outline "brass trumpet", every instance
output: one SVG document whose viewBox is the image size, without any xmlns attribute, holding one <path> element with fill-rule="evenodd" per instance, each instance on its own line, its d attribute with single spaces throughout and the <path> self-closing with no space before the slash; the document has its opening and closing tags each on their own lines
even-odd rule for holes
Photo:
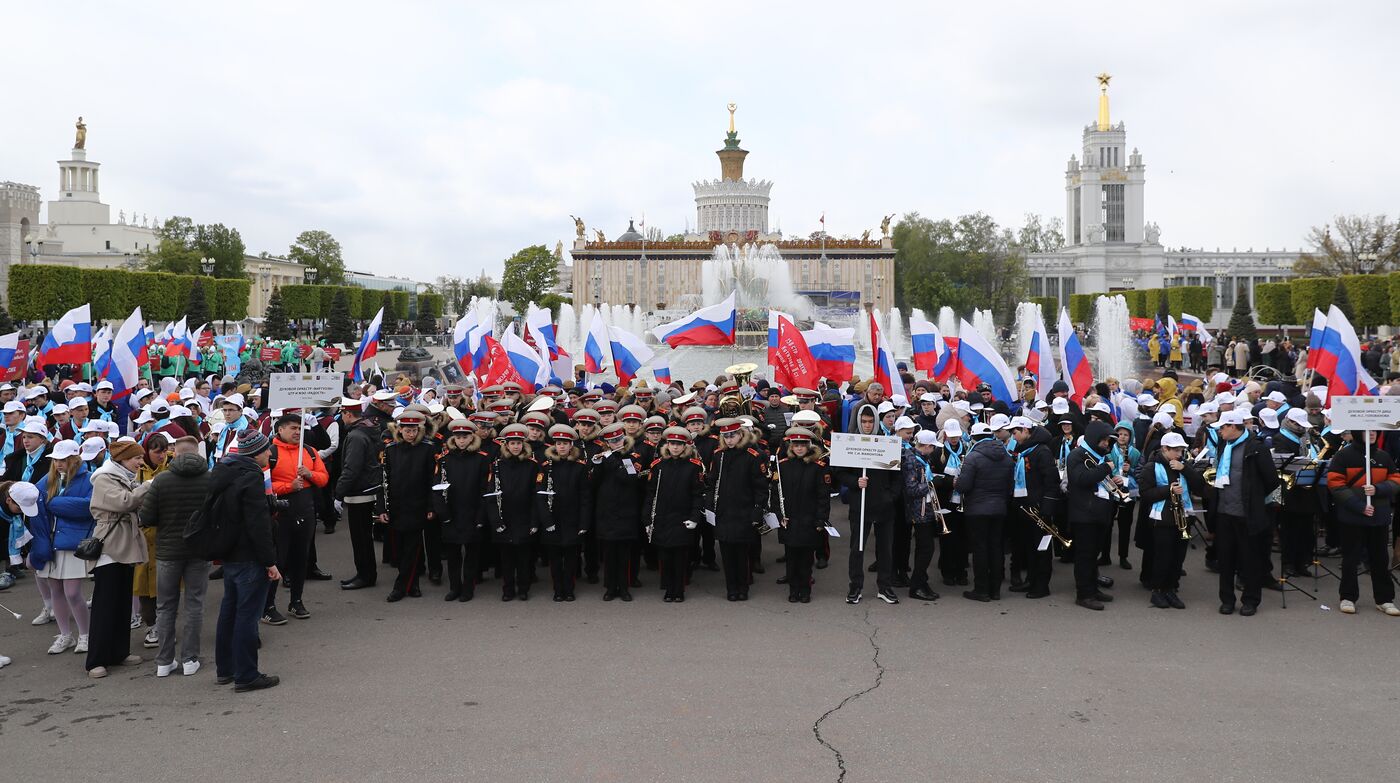
<svg viewBox="0 0 1400 783">
<path fill-rule="evenodd" d="M 1182 497 L 1173 492 L 1169 494 L 1169 504 L 1173 517 L 1173 521 L 1183 541 L 1190 541 L 1191 535 Z"/>
<path fill-rule="evenodd" d="M 1068 548 L 1072 547 L 1072 540 L 1063 537 L 1055 526 L 1043 518 L 1037 509 L 1032 506 L 1024 506 L 1023 508 L 1026 514 L 1044 531 L 1048 534 L 1063 547 Z"/>
<path fill-rule="evenodd" d="M 1100 487 L 1106 491 L 1112 501 L 1120 505 L 1127 505 L 1133 501 L 1127 491 L 1121 486 L 1111 480 L 1111 477 L 1106 477 L 1100 481 Z M 1085 466 L 1090 469 L 1099 466 L 1090 459 L 1085 458 Z"/>
</svg>

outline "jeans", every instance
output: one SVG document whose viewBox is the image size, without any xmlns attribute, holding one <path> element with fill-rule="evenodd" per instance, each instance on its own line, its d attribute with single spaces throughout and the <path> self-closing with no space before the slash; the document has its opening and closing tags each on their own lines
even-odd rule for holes
<svg viewBox="0 0 1400 783">
<path fill-rule="evenodd" d="M 210 568 L 209 562 L 204 560 L 157 560 L 157 609 L 156 628 L 160 643 L 155 662 L 160 665 L 169 665 L 175 661 L 176 643 L 175 625 L 178 617 L 182 581 L 184 588 L 184 621 L 179 634 L 179 646 L 182 662 L 199 660 L 204 602 Z"/>
<path fill-rule="evenodd" d="M 232 676 L 236 684 L 246 684 L 258 678 L 259 619 L 263 613 L 269 582 L 265 569 L 254 562 L 227 563 L 223 564 L 224 574 L 224 593 L 216 630 L 216 671 L 219 678 Z"/>
<path fill-rule="evenodd" d="M 874 545 L 877 570 L 877 591 L 892 591 L 892 581 L 893 519 L 872 520 L 867 518 L 865 525 L 865 548 L 870 549 Z M 858 522 L 852 518 L 851 525 L 850 550 L 848 560 L 848 571 L 849 589 L 851 593 L 862 592 L 865 580 L 865 552 L 860 545 L 860 527 Z"/>
</svg>

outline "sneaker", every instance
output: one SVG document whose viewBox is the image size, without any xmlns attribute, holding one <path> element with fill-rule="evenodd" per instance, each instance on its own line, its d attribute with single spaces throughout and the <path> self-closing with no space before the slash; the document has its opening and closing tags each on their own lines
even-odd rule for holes
<svg viewBox="0 0 1400 783">
<path fill-rule="evenodd" d="M 276 626 L 286 625 L 288 619 L 275 608 L 268 608 L 260 620 L 265 624 Z"/>
<path fill-rule="evenodd" d="M 8 657 L 0 654 L 0 669 L 12 663 L 12 660 Z"/>
<path fill-rule="evenodd" d="M 88 652 L 89 642 L 89 638 L 87 634 L 83 634 L 78 636 L 74 651 L 75 654 L 84 654 Z"/>
<path fill-rule="evenodd" d="M 88 676 L 93 679 L 98 679 L 108 677 L 108 671 L 106 667 L 99 666 L 89 670 L 88 671 Z"/>
<path fill-rule="evenodd" d="M 1165 595 L 1159 591 L 1152 591 L 1150 598 L 1150 605 L 1155 608 L 1169 608 L 1169 603 Z"/>
<path fill-rule="evenodd" d="M 148 648 L 155 648 L 159 646 L 160 642 L 158 634 L 155 628 L 153 627 L 148 630 L 143 639 L 143 647 Z"/>
<path fill-rule="evenodd" d="M 72 636 L 65 634 L 59 634 L 46 652 L 51 655 L 60 654 L 77 644 Z"/>
<path fill-rule="evenodd" d="M 1186 608 L 1184 603 L 1175 592 L 1170 592 L 1165 595 L 1170 607 L 1174 609 L 1184 609 Z"/>
<path fill-rule="evenodd" d="M 899 599 L 892 590 L 879 590 L 877 593 L 878 598 L 888 604 L 899 604 Z"/>
<path fill-rule="evenodd" d="M 139 614 L 134 614 L 131 619 L 130 625 L 130 629 L 137 630 L 141 628 L 143 624 Z"/>
<path fill-rule="evenodd" d="M 235 692 L 246 692 L 260 690 L 274 687 L 279 684 L 280 678 L 274 675 L 261 674 L 253 680 L 247 683 L 235 684 L 234 689 Z"/>
<path fill-rule="evenodd" d="M 1347 614 L 1356 614 L 1356 609 L 1354 601 L 1344 599 L 1340 603 L 1340 612 Z"/>
<path fill-rule="evenodd" d="M 132 666 L 140 664 L 144 660 L 140 655 L 130 654 L 117 665 L 128 666 Z"/>
<path fill-rule="evenodd" d="M 167 677 L 175 671 L 178 665 L 173 662 L 169 664 L 158 664 L 156 668 L 156 677 L 161 678 Z"/>
<path fill-rule="evenodd" d="M 182 675 L 187 676 L 193 675 L 201 668 L 201 662 L 197 659 L 195 660 L 185 661 L 182 665 Z"/>
<path fill-rule="evenodd" d="M 299 602 L 289 605 L 288 614 L 298 619 L 307 619 L 311 616 L 309 612 L 302 603 Z"/>
<path fill-rule="evenodd" d="M 852 590 L 846 597 L 846 603 L 854 605 L 859 603 L 862 598 L 862 593 L 858 590 Z"/>
<path fill-rule="evenodd" d="M 31 622 L 32 625 L 37 626 L 46 624 L 55 621 L 52 611 L 48 606 L 44 606 Z"/>
<path fill-rule="evenodd" d="M 1377 605 L 1377 610 L 1389 616 L 1400 616 L 1400 609 L 1392 602 L 1382 603 Z"/>
</svg>

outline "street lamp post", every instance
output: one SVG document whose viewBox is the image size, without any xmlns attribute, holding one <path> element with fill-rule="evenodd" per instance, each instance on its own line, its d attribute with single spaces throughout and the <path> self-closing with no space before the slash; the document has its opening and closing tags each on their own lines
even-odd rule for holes
<svg viewBox="0 0 1400 783">
<path fill-rule="evenodd" d="M 319 270 L 313 267 L 311 268 L 307 268 L 304 273 L 305 278 L 308 284 L 313 285 L 315 284 L 319 276 Z M 316 319 L 312 319 L 313 325 L 313 329 L 314 331 Z"/>
<path fill-rule="evenodd" d="M 202 258 L 200 261 L 200 266 L 205 276 L 212 276 L 216 263 L 213 258 Z"/>
<path fill-rule="evenodd" d="M 29 253 L 31 257 L 31 263 L 37 263 L 39 255 L 41 254 L 43 242 L 36 239 L 35 235 L 31 233 L 24 238 L 24 241 L 28 247 Z"/>
</svg>

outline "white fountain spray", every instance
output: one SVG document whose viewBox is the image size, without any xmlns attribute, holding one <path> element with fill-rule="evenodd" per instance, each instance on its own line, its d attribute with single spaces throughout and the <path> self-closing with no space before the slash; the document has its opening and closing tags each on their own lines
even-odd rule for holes
<svg viewBox="0 0 1400 783">
<path fill-rule="evenodd" d="M 1133 349 L 1129 327 L 1129 313 L 1125 298 L 1121 295 L 1109 296 L 1100 296 L 1095 299 L 1094 326 L 1097 358 L 1095 378 L 1113 377 L 1121 380 L 1134 374 L 1132 363 Z"/>
<path fill-rule="evenodd" d="M 578 323 L 572 303 L 565 302 L 561 304 L 556 329 L 556 342 L 571 356 L 580 356 L 582 352 L 577 350 L 575 343 Z"/>
<path fill-rule="evenodd" d="M 891 309 L 888 315 L 888 324 L 886 328 L 886 337 L 889 348 L 894 357 L 909 357 L 912 351 L 906 340 L 904 324 L 900 310 L 896 307 Z"/>
<path fill-rule="evenodd" d="M 856 317 L 855 332 L 855 339 L 858 350 L 868 351 L 871 350 L 871 343 L 870 320 L 866 312 L 859 312 Z M 879 311 L 875 311 L 877 320 Z"/>
<path fill-rule="evenodd" d="M 999 346 L 998 335 L 992 311 L 975 309 L 973 313 L 973 318 L 971 324 L 994 348 Z"/>
<path fill-rule="evenodd" d="M 788 263 L 773 244 L 749 244 L 732 246 L 720 244 L 715 246 L 711 258 L 704 262 L 702 270 L 702 291 L 705 304 L 714 304 L 728 296 L 731 291 L 737 291 L 737 307 L 741 309 L 778 309 L 788 313 L 800 320 L 811 318 L 813 308 L 809 299 L 796 293 Z"/>
<path fill-rule="evenodd" d="M 944 306 L 939 309 L 937 321 L 937 326 L 941 334 L 945 337 L 958 337 L 958 321 L 954 310 L 948 306 Z"/>
<path fill-rule="evenodd" d="M 1041 314 L 1041 307 L 1038 303 L 1022 302 L 1017 305 L 1015 317 L 1016 331 L 1016 340 L 1012 365 L 1013 368 L 1025 360 L 1028 354 L 1031 340 L 1031 336 Z"/>
</svg>

